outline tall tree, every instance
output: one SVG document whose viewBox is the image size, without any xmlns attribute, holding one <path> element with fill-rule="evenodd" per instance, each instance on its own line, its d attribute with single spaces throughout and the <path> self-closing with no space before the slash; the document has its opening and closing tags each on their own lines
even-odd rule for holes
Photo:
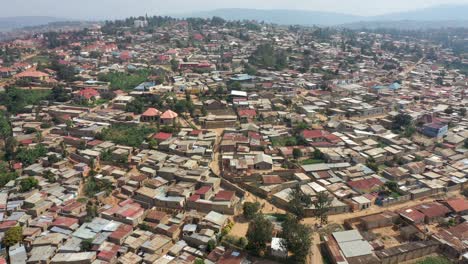
<svg viewBox="0 0 468 264">
<path fill-rule="evenodd" d="M 290 200 L 288 203 L 288 207 L 289 211 L 295 215 L 298 219 L 303 219 L 305 216 L 305 209 L 309 207 L 312 203 L 311 197 L 305 194 L 298 188 L 293 188 L 289 195 Z"/>
<path fill-rule="evenodd" d="M 330 210 L 331 200 L 328 193 L 324 191 L 322 192 L 317 193 L 317 196 L 313 203 L 315 207 L 315 217 L 320 220 L 321 225 L 327 224 L 328 222 L 328 211 Z"/>
<path fill-rule="evenodd" d="M 271 242 L 273 229 L 273 224 L 261 214 L 259 214 L 250 222 L 249 226 L 247 236 L 249 243 L 247 247 L 255 254 L 261 256 L 263 255 L 267 247 L 267 243 Z"/>
<path fill-rule="evenodd" d="M 282 231 L 283 245 L 287 250 L 293 254 L 289 257 L 292 263 L 307 263 L 307 257 L 310 251 L 312 244 L 312 230 L 307 226 L 300 223 L 296 217 L 292 215 L 288 215 L 285 220 L 282 224 Z"/>
</svg>

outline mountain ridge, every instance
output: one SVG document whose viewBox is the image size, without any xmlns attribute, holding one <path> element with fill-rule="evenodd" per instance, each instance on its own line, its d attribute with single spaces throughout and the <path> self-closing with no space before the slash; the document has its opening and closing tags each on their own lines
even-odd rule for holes
<svg viewBox="0 0 468 264">
<path fill-rule="evenodd" d="M 466 27 L 468 26 L 466 14 L 468 13 L 468 4 L 460 5 L 441 5 L 425 8 L 401 12 L 372 16 L 363 16 L 339 13 L 308 10 L 282 9 L 260 9 L 238 8 L 225 8 L 208 11 L 201 11 L 182 14 L 172 14 L 172 16 L 180 18 L 195 17 L 209 18 L 214 16 L 218 16 L 228 20 L 253 20 L 286 25 L 299 25 L 310 26 L 314 25 L 323 26 L 343 26 L 359 23 L 369 23 L 376 22 L 390 24 L 394 21 L 415 21 L 414 26 L 418 23 L 423 24 L 430 24 L 435 27 L 435 22 L 440 22 L 441 26 L 448 25 L 455 25 L 454 21 L 464 21 L 461 26 Z M 448 24 L 447 21 L 453 21 Z"/>
</svg>

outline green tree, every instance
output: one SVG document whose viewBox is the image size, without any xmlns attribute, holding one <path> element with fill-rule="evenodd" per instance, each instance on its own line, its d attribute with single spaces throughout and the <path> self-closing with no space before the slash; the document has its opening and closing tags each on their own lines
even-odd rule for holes
<svg viewBox="0 0 468 264">
<path fill-rule="evenodd" d="M 5 139 L 11 135 L 12 131 L 11 132 L 11 127 L 8 119 L 7 118 L 7 113 L 3 111 L 0 111 L 0 137 L 1 139 Z"/>
<path fill-rule="evenodd" d="M 207 246 L 207 251 L 209 252 L 213 251 L 216 247 L 216 241 L 212 239 L 208 241 Z"/>
<path fill-rule="evenodd" d="M 39 144 L 32 148 L 21 148 L 16 154 L 16 159 L 21 162 L 24 164 L 22 165 L 28 166 L 36 162 L 40 157 L 44 157 L 47 153 L 47 150 L 43 145 Z"/>
<path fill-rule="evenodd" d="M 460 115 L 463 117 L 465 117 L 467 112 L 467 109 L 464 107 L 463 106 L 460 110 Z"/>
<path fill-rule="evenodd" d="M 282 232 L 281 236 L 284 238 L 283 242 L 283 246 L 288 249 L 288 251 L 292 253 L 292 256 L 289 257 L 292 263 L 307 263 L 307 257 L 310 251 L 312 244 L 312 230 L 307 226 L 300 223 L 297 218 L 291 215 L 287 215 L 286 219 L 282 224 Z"/>
<path fill-rule="evenodd" d="M 410 115 L 401 113 L 394 117 L 392 124 L 392 129 L 397 130 L 399 130 L 406 127 L 411 125 L 412 121 L 412 117 Z"/>
<path fill-rule="evenodd" d="M 93 246 L 92 241 L 94 240 L 92 239 L 85 239 L 81 241 L 80 246 L 81 251 L 88 252 L 86 251 L 91 251 L 91 250 Z"/>
<path fill-rule="evenodd" d="M 173 58 L 170 62 L 172 71 L 175 72 L 179 70 L 179 61 L 178 61 L 174 59 Z"/>
<path fill-rule="evenodd" d="M 320 160 L 324 159 L 324 155 L 320 150 L 316 148 L 312 154 L 313 158 L 319 160 Z"/>
<path fill-rule="evenodd" d="M 261 256 L 263 255 L 267 247 L 267 243 L 271 241 L 273 229 L 273 224 L 261 214 L 257 214 L 255 218 L 250 222 L 247 234 L 248 243 L 247 248 L 251 250 L 255 254 Z"/>
<path fill-rule="evenodd" d="M 10 247 L 22 241 L 22 236 L 23 238 L 22 231 L 22 227 L 20 226 L 14 226 L 7 230 L 3 239 L 2 242 L 6 247 Z"/>
<path fill-rule="evenodd" d="M 300 159 L 298 158 L 302 157 L 302 151 L 300 149 L 296 148 L 294 148 L 292 153 L 295 160 L 296 159 Z"/>
<path fill-rule="evenodd" d="M 296 216 L 299 220 L 304 218 L 305 216 L 305 209 L 311 206 L 312 202 L 311 197 L 303 193 L 300 189 L 301 188 L 293 188 L 289 195 L 290 200 L 288 203 L 288 210 Z"/>
<path fill-rule="evenodd" d="M 200 258 L 196 258 L 194 264 L 205 264 L 204 260 Z"/>
<path fill-rule="evenodd" d="M 39 183 L 37 179 L 33 177 L 26 177 L 28 178 L 21 179 L 20 182 L 20 191 L 22 192 L 26 192 L 31 190 L 36 187 L 37 187 L 38 183 Z"/>
<path fill-rule="evenodd" d="M 243 205 L 243 214 L 245 218 L 250 220 L 254 218 L 259 211 L 261 207 L 261 206 L 259 202 L 245 202 Z"/>
<path fill-rule="evenodd" d="M 328 213 L 330 209 L 331 201 L 329 194 L 325 191 L 317 193 L 317 196 L 313 203 L 315 208 L 314 213 L 315 217 L 320 220 L 321 225 L 327 224 L 328 222 Z"/>
</svg>

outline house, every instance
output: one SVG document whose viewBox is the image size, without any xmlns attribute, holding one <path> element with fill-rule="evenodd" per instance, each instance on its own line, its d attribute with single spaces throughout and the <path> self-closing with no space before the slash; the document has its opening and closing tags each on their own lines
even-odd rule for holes
<svg viewBox="0 0 468 264">
<path fill-rule="evenodd" d="M 272 157 L 263 153 L 262 154 L 258 154 L 255 156 L 254 163 L 254 168 L 258 170 L 271 170 L 273 165 L 273 162 Z"/>
<path fill-rule="evenodd" d="M 74 94 L 74 100 L 78 102 L 83 102 L 90 103 L 93 101 L 100 99 L 100 95 L 98 91 L 92 88 L 85 88 L 85 89 L 78 91 Z"/>
<path fill-rule="evenodd" d="M 301 136 L 305 139 L 309 141 L 317 142 L 318 141 L 324 141 L 325 132 L 322 130 L 304 130 L 301 132 Z"/>
<path fill-rule="evenodd" d="M 227 104 L 226 101 L 222 100 L 217 100 L 211 99 L 203 102 L 203 104 L 206 110 L 220 110 L 225 109 L 227 108 Z"/>
<path fill-rule="evenodd" d="M 96 252 L 79 252 L 75 253 L 59 253 L 54 256 L 51 260 L 50 264 L 91 264 L 96 258 Z"/>
<path fill-rule="evenodd" d="M 244 252 L 240 252 L 232 250 L 227 250 L 222 257 L 218 260 L 217 264 L 245 264 L 250 262 L 247 262 L 247 254 Z"/>
<path fill-rule="evenodd" d="M 177 122 L 178 114 L 170 110 L 166 110 L 160 117 L 160 120 L 161 124 L 165 125 L 169 125 L 173 124 Z"/>
<path fill-rule="evenodd" d="M 288 254 L 288 250 L 287 249 L 284 245 L 284 240 L 283 238 L 273 237 L 271 241 L 271 255 L 278 258 L 287 258 Z"/>
<path fill-rule="evenodd" d="M 42 72 L 34 70 L 29 70 L 22 72 L 15 75 L 14 74 L 14 78 L 27 80 L 38 81 L 45 81 L 49 78 L 49 74 Z"/>
<path fill-rule="evenodd" d="M 429 137 L 436 138 L 440 138 L 446 135 L 448 131 L 448 125 L 443 123 L 438 122 L 434 122 L 432 123 L 431 123 L 423 125 L 421 132 L 423 134 Z"/>
<path fill-rule="evenodd" d="M 450 212 L 451 212 L 449 208 L 448 208 L 442 204 L 435 202 L 431 202 L 433 203 L 428 203 L 420 205 L 413 207 L 415 209 L 421 212 L 425 217 L 425 222 L 428 223 L 434 222 L 446 217 Z"/>
<path fill-rule="evenodd" d="M 407 170 L 402 168 L 403 167 L 389 167 L 383 170 L 383 176 L 388 179 L 392 181 L 398 181 L 406 179 L 410 175 Z"/>
<path fill-rule="evenodd" d="M 466 199 L 462 198 L 453 198 L 455 199 L 450 199 L 445 201 L 444 204 L 450 209 L 454 212 L 461 215 L 465 215 L 468 214 L 468 202 Z"/>
<path fill-rule="evenodd" d="M 161 112 L 155 108 L 151 108 L 150 106 L 145 112 L 141 114 L 140 119 L 141 122 L 156 122 L 158 121 L 161 114 Z"/>
<path fill-rule="evenodd" d="M 383 182 L 376 178 L 372 177 L 370 178 L 363 179 L 352 181 L 348 181 L 347 184 L 354 190 L 360 193 L 369 193 L 375 191 L 377 191 L 382 185 L 383 187 Z"/>
<path fill-rule="evenodd" d="M 252 122 L 255 118 L 257 115 L 257 114 L 256 110 L 252 109 L 241 109 L 239 110 L 238 111 L 238 115 L 241 122 L 244 123 Z"/>
<path fill-rule="evenodd" d="M 15 73 L 16 75 L 16 70 L 12 68 L 4 67 L 0 67 L 0 78 L 8 78 L 14 75 Z"/>
<path fill-rule="evenodd" d="M 158 142 L 162 142 L 171 138 L 172 138 L 172 134 L 171 133 L 159 132 L 155 134 L 152 137 L 152 139 L 156 140 Z"/>
</svg>

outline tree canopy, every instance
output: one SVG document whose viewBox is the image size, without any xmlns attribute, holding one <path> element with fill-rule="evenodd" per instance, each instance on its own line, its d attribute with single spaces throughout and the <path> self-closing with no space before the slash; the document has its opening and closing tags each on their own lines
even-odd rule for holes
<svg viewBox="0 0 468 264">
<path fill-rule="evenodd" d="M 290 252 L 292 252 L 292 256 L 290 256 L 290 260 L 294 263 L 307 263 L 307 257 L 310 251 L 312 243 L 312 230 L 308 227 L 300 223 L 297 218 L 291 215 L 287 215 L 286 220 L 282 224 L 282 232 L 281 236 L 284 238 L 283 245 Z"/>
<path fill-rule="evenodd" d="M 273 68 L 277 70 L 281 70 L 287 67 L 287 53 L 284 51 L 276 50 L 272 44 L 263 44 L 258 46 L 249 59 L 249 62 L 254 65 L 263 68 Z"/>
<path fill-rule="evenodd" d="M 22 241 L 22 227 L 20 226 L 16 226 L 12 227 L 5 232 L 5 235 L 2 242 L 5 246 L 10 247 L 16 244 L 21 241 Z"/>
<path fill-rule="evenodd" d="M 247 235 L 248 243 L 247 248 L 251 250 L 255 254 L 260 256 L 263 255 L 267 247 L 267 243 L 271 241 L 273 229 L 273 224 L 261 214 L 257 214 L 254 219 L 250 222 Z"/>
</svg>

